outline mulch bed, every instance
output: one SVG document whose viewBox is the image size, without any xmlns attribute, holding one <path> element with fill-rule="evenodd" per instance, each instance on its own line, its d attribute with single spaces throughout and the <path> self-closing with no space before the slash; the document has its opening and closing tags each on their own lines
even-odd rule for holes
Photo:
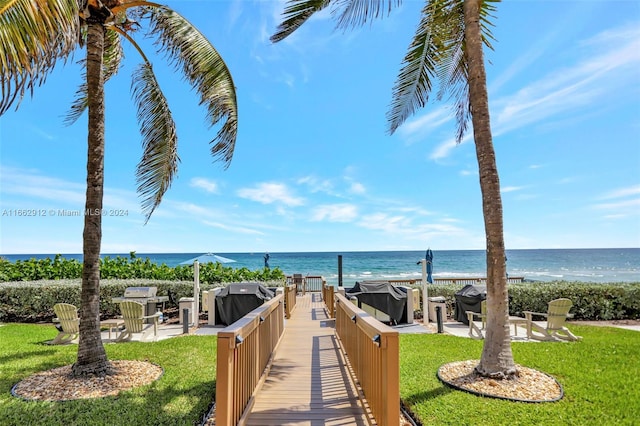
<svg viewBox="0 0 640 426">
<path fill-rule="evenodd" d="M 563 395 L 563 390 L 560 384 L 552 377 L 542 372 L 516 364 L 518 376 L 512 379 L 499 380 L 483 377 L 476 373 L 474 368 L 479 364 L 479 360 L 466 360 L 442 365 L 438 371 L 438 378 L 445 383 L 455 388 L 483 396 L 526 402 L 552 402 L 561 399 Z"/>
<path fill-rule="evenodd" d="M 163 369 L 157 365 L 145 361 L 125 360 L 110 361 L 114 370 L 114 374 L 98 377 L 73 377 L 71 370 L 71 365 L 65 366 L 34 374 L 24 379 L 15 385 L 12 390 L 12 395 L 29 400 L 52 401 L 59 401 L 94 398 L 99 398 L 116 395 L 120 392 L 149 384 L 161 377 L 163 373 Z"/>
</svg>

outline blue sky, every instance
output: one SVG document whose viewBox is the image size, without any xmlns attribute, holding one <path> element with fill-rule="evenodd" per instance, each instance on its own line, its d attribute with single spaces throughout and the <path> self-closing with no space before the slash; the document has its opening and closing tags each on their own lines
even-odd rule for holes
<svg viewBox="0 0 640 426">
<path fill-rule="evenodd" d="M 151 57 L 178 124 L 180 163 L 178 176 L 149 222 L 145 226 L 135 185 L 135 168 L 141 154 L 140 138 L 129 90 L 131 70 L 140 62 L 136 52 L 127 47 L 125 66 L 106 86 L 105 210 L 121 214 L 104 216 L 102 253 L 338 251 L 361 250 L 484 249 L 485 239 L 475 147 L 469 134 L 460 146 L 454 143 L 455 124 L 448 103 L 435 101 L 420 110 L 390 137 L 385 117 L 396 77 L 419 18 L 422 1 L 407 1 L 386 18 L 350 32 L 337 31 L 329 12 L 312 19 L 290 38 L 275 45 L 268 40 L 280 21 L 282 1 L 220 1 L 171 1 L 167 3 L 197 26 L 221 53 L 233 75 L 239 103 L 239 132 L 233 161 L 227 170 L 210 158 L 208 142 L 217 130 L 208 128 L 193 92 L 161 57 Z M 498 5 L 493 51 L 485 51 L 493 135 L 502 189 L 506 248 L 546 248 L 640 247 L 640 4 L 636 1 L 530 1 L 507 1 Z M 84 207 L 86 160 L 86 115 L 70 128 L 62 123 L 80 79 L 77 54 L 74 60 L 58 67 L 33 96 L 0 117 L 0 254 L 47 253 L 82 253 L 82 217 L 64 216 L 59 211 L 81 211 Z M 15 216 L 27 209 L 47 216 Z"/>
</svg>

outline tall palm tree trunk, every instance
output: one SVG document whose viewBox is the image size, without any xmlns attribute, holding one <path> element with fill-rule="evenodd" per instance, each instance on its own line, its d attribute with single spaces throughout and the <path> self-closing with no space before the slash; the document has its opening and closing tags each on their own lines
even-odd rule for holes
<svg viewBox="0 0 640 426">
<path fill-rule="evenodd" d="M 87 39 L 87 62 L 86 66 L 88 106 L 88 137 L 87 182 L 83 238 L 83 269 L 82 276 L 80 334 L 77 360 L 72 369 L 74 375 L 104 375 L 112 371 L 101 338 L 99 319 L 100 313 L 100 259 L 103 191 L 104 177 L 104 87 L 103 68 L 104 28 L 101 23 L 89 21 Z"/>
<path fill-rule="evenodd" d="M 498 378 L 508 378 L 517 374 L 511 348 L 508 317 L 508 298 L 505 249 L 503 233 L 503 217 L 500 185 L 491 133 L 488 98 L 479 15 L 481 0 L 465 0 L 464 7 L 466 53 L 468 62 L 468 71 L 469 91 L 474 137 L 479 168 L 485 226 L 487 253 L 487 332 L 480 362 L 476 369 L 481 375 Z"/>
</svg>

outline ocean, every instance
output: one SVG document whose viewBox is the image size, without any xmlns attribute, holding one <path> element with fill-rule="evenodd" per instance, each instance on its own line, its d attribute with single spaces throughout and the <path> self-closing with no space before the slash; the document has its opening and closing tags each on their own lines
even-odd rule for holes
<svg viewBox="0 0 640 426">
<path fill-rule="evenodd" d="M 533 281 L 552 281 L 559 280 L 603 283 L 608 282 L 640 282 L 640 248 L 622 248 L 618 249 L 557 249 L 507 250 L 507 273 L 513 277 L 521 277 Z M 425 251 L 373 251 L 369 252 L 312 252 L 270 253 L 269 264 L 271 268 L 278 267 L 288 275 L 299 273 L 305 275 L 324 276 L 329 284 L 336 285 L 338 280 L 338 255 L 342 255 L 343 284 L 350 287 L 357 281 L 369 279 L 420 279 L 422 270 L 419 261 L 425 257 Z M 486 259 L 484 250 L 433 250 L 433 274 L 434 278 L 449 277 L 484 277 L 486 273 Z M 224 265 L 235 268 L 259 269 L 264 267 L 264 253 L 215 253 L 237 261 Z M 148 258 L 154 263 L 174 266 L 203 253 L 166 253 L 152 254 L 136 253 L 138 258 Z M 0 255 L 10 261 L 55 257 L 51 254 L 28 255 Z M 82 254 L 65 254 L 64 258 L 82 259 Z M 103 255 L 129 257 L 129 253 Z"/>
</svg>

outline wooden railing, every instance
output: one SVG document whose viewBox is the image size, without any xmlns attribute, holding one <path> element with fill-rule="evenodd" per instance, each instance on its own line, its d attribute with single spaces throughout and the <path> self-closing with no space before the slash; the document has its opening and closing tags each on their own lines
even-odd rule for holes
<svg viewBox="0 0 640 426">
<path fill-rule="evenodd" d="M 335 287 L 327 284 L 323 282 L 322 289 L 322 298 L 327 308 L 328 314 L 330 318 L 335 318 L 335 301 L 334 297 L 335 291 Z"/>
<path fill-rule="evenodd" d="M 304 289 L 303 293 L 307 291 L 314 292 L 320 292 L 322 289 L 322 285 L 327 283 L 323 276 L 312 276 L 303 276 L 303 283 Z M 289 285 L 293 284 L 293 276 L 286 276 L 286 284 Z"/>
<path fill-rule="evenodd" d="M 434 284 L 448 284 L 469 285 L 467 284 L 476 285 L 486 285 L 486 278 L 484 277 L 444 278 L 433 278 Z M 380 280 L 383 281 L 387 281 L 394 285 L 417 286 L 422 286 L 422 279 L 394 279 L 392 280 Z M 507 277 L 507 283 L 511 284 L 524 282 L 524 277 Z"/>
<path fill-rule="evenodd" d="M 379 426 L 397 426 L 400 418 L 399 368 L 399 332 L 378 321 L 370 315 L 357 307 L 340 294 L 335 294 L 336 306 L 336 332 L 339 338 L 373 416 Z"/>
<path fill-rule="evenodd" d="M 286 285 L 284 288 L 284 292 L 285 314 L 285 318 L 289 319 L 296 305 L 297 296 L 296 285 Z"/>
<path fill-rule="evenodd" d="M 236 425 L 245 411 L 251 408 L 250 400 L 254 391 L 267 364 L 284 331 L 284 295 L 279 295 L 265 303 L 229 326 L 218 332 L 217 337 L 216 409 L 216 426 L 229 426 Z"/>
</svg>

